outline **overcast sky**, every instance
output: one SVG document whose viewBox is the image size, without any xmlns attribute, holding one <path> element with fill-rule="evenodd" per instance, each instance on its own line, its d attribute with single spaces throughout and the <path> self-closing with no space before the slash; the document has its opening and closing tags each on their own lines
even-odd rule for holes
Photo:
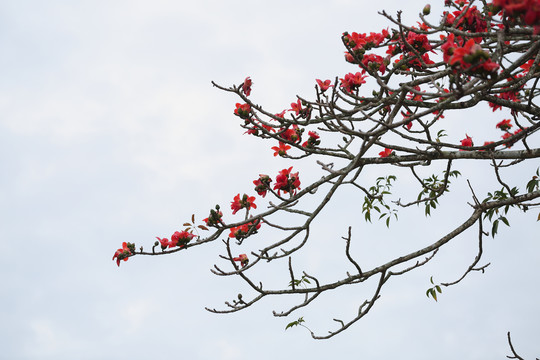
<svg viewBox="0 0 540 360">
<path fill-rule="evenodd" d="M 284 329 L 287 323 L 301 316 L 320 334 L 337 326 L 331 318 L 351 316 L 369 294 L 365 289 L 352 287 L 324 297 L 313 307 L 285 319 L 272 317 L 272 310 L 286 310 L 287 301 L 270 298 L 243 312 L 225 316 L 206 313 L 204 306 L 219 308 L 246 288 L 239 279 L 219 278 L 209 272 L 222 250 L 221 242 L 166 257 L 134 257 L 119 268 L 110 258 L 124 240 L 150 248 L 156 236 L 168 237 L 195 213 L 201 220 L 217 202 L 226 208 L 236 193 L 252 192 L 252 181 L 260 173 L 273 173 L 292 164 L 313 180 L 322 174 L 313 160 L 302 163 L 302 168 L 271 155 L 270 144 L 245 135 L 233 113 L 236 98 L 211 86 L 212 80 L 228 87 L 252 76 L 254 100 L 275 113 L 289 107 L 297 94 L 313 98 L 315 79 L 335 78 L 355 69 L 344 61 L 340 36 L 343 31 L 370 32 L 389 26 L 376 12 L 385 9 L 392 14 L 406 3 L 402 1 L 363 2 L 348 0 L 320 1 L 191 1 L 145 0 L 115 1 L 5 0 L 0 3 L 0 244 L 0 359 L 259 359 L 326 358 L 361 359 L 495 359 L 510 354 L 505 333 L 511 330 L 516 348 L 523 357 L 540 356 L 538 269 L 540 264 L 537 213 L 511 215 L 511 228 L 500 227 L 500 236 L 486 240 L 484 262 L 492 262 L 485 274 L 472 274 L 458 286 L 445 289 L 438 303 L 424 296 L 432 274 L 438 282 L 457 280 L 476 255 L 476 228 L 466 233 L 441 253 L 439 262 L 406 277 L 391 280 L 370 315 L 342 334 L 328 341 L 313 341 L 304 328 Z M 479 186 L 493 181 L 486 169 L 473 164 L 459 168 L 466 175 L 455 184 L 464 193 L 461 205 L 447 199 L 426 223 L 421 207 L 403 215 L 390 233 L 381 224 L 367 225 L 356 218 L 355 232 L 366 247 L 361 255 L 370 263 L 435 240 L 470 214 L 466 177 Z M 358 211 L 344 193 L 328 213 L 305 258 L 306 270 L 329 280 L 345 273 L 322 273 L 344 259 L 327 253 L 324 241 L 344 235 L 350 222 L 332 211 Z M 454 142 L 462 138 L 465 131 L 479 140 L 493 128 L 489 110 L 483 116 L 460 114 L 448 127 Z M 503 174 L 522 190 L 538 163 Z M 412 23 L 425 2 L 408 1 L 404 16 Z M 441 8 L 432 3 L 434 15 Z M 275 283 L 287 282 L 286 274 Z"/>
</svg>

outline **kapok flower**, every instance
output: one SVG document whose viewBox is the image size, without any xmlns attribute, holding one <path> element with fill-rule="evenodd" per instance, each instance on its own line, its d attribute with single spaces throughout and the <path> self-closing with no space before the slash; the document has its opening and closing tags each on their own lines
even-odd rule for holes
<svg viewBox="0 0 540 360">
<path fill-rule="evenodd" d="M 471 147 L 473 146 L 473 142 L 471 137 L 469 137 L 466 133 L 466 138 L 460 141 L 462 146 L 467 147 Z M 461 151 L 465 151 L 467 150 L 461 149 L 459 150 Z"/>
<path fill-rule="evenodd" d="M 223 213 L 219 210 L 219 206 L 217 204 L 216 206 L 216 210 L 212 209 L 210 210 L 210 214 L 208 218 L 203 219 L 207 226 L 211 226 L 216 227 L 221 224 L 222 226 L 223 222 L 222 219 Z"/>
<path fill-rule="evenodd" d="M 250 115 L 251 109 L 250 105 L 246 103 L 244 104 L 236 103 L 236 108 L 233 113 L 243 119 L 249 119 Z"/>
<path fill-rule="evenodd" d="M 256 209 L 257 207 L 255 203 L 254 204 L 255 198 L 256 197 L 250 197 L 249 198 L 247 194 L 244 194 L 241 199 L 239 193 L 238 195 L 234 197 L 234 201 L 232 202 L 231 203 L 231 208 L 233 211 L 233 216 L 239 210 L 243 208 L 247 208 L 248 210 L 252 208 Z"/>
<path fill-rule="evenodd" d="M 296 190 L 300 190 L 300 182 L 298 172 L 294 173 L 291 173 L 292 167 L 281 170 L 276 177 L 276 182 L 274 186 L 274 190 L 278 190 L 278 195 L 280 195 L 280 191 L 284 191 L 286 193 L 290 193 L 295 196 Z"/>
<path fill-rule="evenodd" d="M 496 125 L 496 128 L 498 128 L 504 131 L 505 131 L 509 130 L 512 126 L 511 121 L 510 119 L 506 119 L 504 120 L 503 120 Z"/>
<path fill-rule="evenodd" d="M 242 85 L 242 90 L 246 96 L 249 96 L 251 91 L 252 79 L 251 81 L 250 77 L 247 77 L 244 81 Z"/>
<path fill-rule="evenodd" d="M 299 98 L 296 103 L 291 103 L 291 111 L 295 111 L 295 114 L 298 115 L 299 115 L 302 110 L 302 106 L 301 101 Z"/>
<path fill-rule="evenodd" d="M 301 141 L 301 137 L 303 130 L 298 127 L 298 125 L 294 124 L 293 124 L 292 128 L 283 129 L 283 128 L 279 130 L 279 136 L 284 139 L 293 142 L 299 142 Z"/>
<path fill-rule="evenodd" d="M 245 238 L 248 234 L 255 234 L 257 231 L 261 226 L 261 222 L 260 220 L 256 220 L 256 222 L 250 222 L 246 224 L 241 225 L 237 227 L 231 227 L 229 237 L 232 238 L 236 238 L 237 240 L 241 240 Z"/>
<path fill-rule="evenodd" d="M 270 184 L 272 180 L 268 175 L 260 174 L 259 179 L 252 181 L 255 186 L 255 190 L 260 196 L 265 197 Z"/>
<path fill-rule="evenodd" d="M 174 246 L 171 241 L 170 241 L 166 238 L 162 238 L 156 237 L 160 243 L 162 250 L 164 250 L 169 247 L 169 248 Z"/>
<path fill-rule="evenodd" d="M 197 235 L 195 235 L 187 231 L 182 231 L 180 232 L 176 231 L 171 237 L 171 243 L 172 247 L 176 246 L 183 247 Z"/>
<path fill-rule="evenodd" d="M 239 261 L 242 267 L 244 267 L 249 264 L 249 260 L 246 254 L 241 254 L 237 257 L 233 258 L 233 261 Z"/>
<path fill-rule="evenodd" d="M 316 79 L 317 84 L 318 84 L 321 91 L 322 92 L 324 92 L 330 88 L 328 87 L 332 87 L 334 85 L 331 85 L 331 80 L 326 80 L 323 82 L 322 80 L 318 79 Z"/>
<path fill-rule="evenodd" d="M 112 260 L 116 260 L 118 266 L 120 266 L 120 261 L 122 260 L 127 261 L 129 257 L 133 254 L 135 249 L 135 245 L 131 243 L 129 243 L 123 242 L 122 247 L 123 248 L 118 249 L 113 256 Z"/>
<path fill-rule="evenodd" d="M 318 145 L 320 144 L 319 136 L 318 133 L 311 131 L 308 132 L 309 137 L 307 141 L 302 144 L 303 147 L 306 148 L 313 148 Z"/>
<path fill-rule="evenodd" d="M 362 84 L 366 83 L 365 79 L 368 75 L 364 75 L 359 72 L 355 74 L 349 73 L 344 76 L 344 78 L 340 78 L 341 83 L 341 87 L 347 92 L 351 93 L 355 90 L 359 88 Z"/>
<path fill-rule="evenodd" d="M 385 148 L 384 151 L 380 152 L 379 155 L 381 158 L 385 158 L 390 156 L 394 154 L 393 150 L 388 148 Z"/>
<path fill-rule="evenodd" d="M 274 156 L 280 155 L 278 156 L 283 156 L 287 154 L 287 151 L 291 149 L 291 146 L 288 145 L 280 141 L 279 143 L 279 147 L 277 146 L 272 147 L 271 149 L 275 151 L 274 154 Z"/>
</svg>

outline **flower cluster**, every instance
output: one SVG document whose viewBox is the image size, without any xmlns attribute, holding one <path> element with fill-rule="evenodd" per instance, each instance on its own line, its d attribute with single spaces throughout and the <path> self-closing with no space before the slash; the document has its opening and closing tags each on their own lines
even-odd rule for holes
<svg viewBox="0 0 540 360">
<path fill-rule="evenodd" d="M 171 237 L 171 241 L 166 238 L 162 238 L 156 237 L 161 245 L 162 250 L 169 248 L 179 247 L 182 248 L 194 238 L 197 236 L 187 231 L 176 231 Z"/>
<path fill-rule="evenodd" d="M 504 16 L 515 22 L 521 21 L 528 25 L 533 26 L 534 30 L 534 34 L 540 33 L 540 0 L 493 0 L 493 6 L 500 10 L 504 10 Z"/>
<path fill-rule="evenodd" d="M 281 170 L 276 177 L 276 182 L 274 185 L 274 190 L 278 190 L 278 196 L 282 190 L 285 193 L 290 193 L 291 195 L 295 195 L 296 191 L 300 189 L 300 182 L 298 172 L 294 173 L 291 173 L 292 167 Z"/>
<path fill-rule="evenodd" d="M 454 34 L 450 34 L 442 48 L 444 52 L 444 58 L 447 63 L 453 67 L 465 72 L 480 74 L 490 74 L 496 71 L 499 67 L 499 65 L 493 62 L 487 52 L 483 50 L 481 46 L 476 43 L 474 39 L 469 39 L 462 47 L 458 46 L 455 42 Z"/>
</svg>

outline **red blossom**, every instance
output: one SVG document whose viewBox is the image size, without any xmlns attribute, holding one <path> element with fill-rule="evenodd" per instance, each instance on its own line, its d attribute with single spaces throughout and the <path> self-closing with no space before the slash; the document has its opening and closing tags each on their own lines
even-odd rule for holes
<svg viewBox="0 0 540 360">
<path fill-rule="evenodd" d="M 466 138 L 460 141 L 462 146 L 465 147 L 471 147 L 473 146 L 473 142 L 471 137 L 469 137 L 466 133 Z M 459 150 L 461 151 L 465 151 L 467 150 L 461 149 Z"/>
<path fill-rule="evenodd" d="M 116 260 L 118 266 L 120 266 L 120 261 L 122 260 L 127 261 L 129 257 L 133 254 L 134 250 L 134 244 L 123 242 L 122 244 L 122 248 L 118 249 L 113 256 L 112 260 Z"/>
<path fill-rule="evenodd" d="M 251 108 L 249 104 L 244 104 L 236 103 L 236 108 L 233 113 L 243 119 L 249 119 L 251 110 Z"/>
<path fill-rule="evenodd" d="M 279 147 L 277 146 L 272 147 L 271 149 L 275 151 L 274 154 L 274 156 L 284 156 L 288 153 L 286 152 L 291 149 L 291 146 L 288 145 L 280 141 L 279 142 Z"/>
<path fill-rule="evenodd" d="M 255 203 L 254 204 L 255 198 L 256 197 L 250 197 L 246 194 L 244 194 L 241 199 L 239 194 L 237 195 L 236 195 L 231 203 L 231 208 L 233 211 L 233 216 L 239 210 L 243 208 L 247 208 L 248 210 L 252 208 L 256 209 L 257 207 Z"/>
<path fill-rule="evenodd" d="M 261 221 L 257 220 L 254 224 L 254 222 L 250 222 L 239 226 L 230 228 L 230 232 L 229 237 L 231 238 L 235 238 L 238 240 L 240 240 L 246 237 L 248 233 L 255 234 L 261 226 Z"/>
<path fill-rule="evenodd" d="M 210 214 L 208 218 L 203 219 L 207 226 L 212 226 L 216 227 L 221 224 L 222 226 L 223 222 L 222 219 L 223 213 L 220 211 L 218 206 L 216 206 L 217 211 L 213 209 L 210 210 Z"/>
<path fill-rule="evenodd" d="M 176 231 L 171 237 L 171 243 L 172 247 L 176 246 L 183 247 L 197 235 L 195 235 L 186 231 L 182 231 L 180 232 Z"/>
<path fill-rule="evenodd" d="M 249 264 L 249 260 L 246 254 L 241 254 L 237 257 L 235 257 L 234 256 L 233 261 L 239 261 L 242 267 L 244 267 Z"/>
<path fill-rule="evenodd" d="M 321 92 L 325 92 L 327 90 L 331 87 L 334 85 L 331 85 L 331 80 L 326 80 L 323 82 L 322 80 L 318 79 L 316 79 L 317 84 L 318 84 L 321 91 Z"/>
<path fill-rule="evenodd" d="M 268 175 L 260 174 L 259 179 L 252 181 L 255 186 L 255 190 L 260 196 L 265 197 L 270 184 L 272 180 Z"/>
<path fill-rule="evenodd" d="M 498 128 L 504 131 L 505 131 L 509 130 L 512 126 L 511 121 L 510 119 L 505 119 L 498 123 L 497 122 L 496 128 Z"/>
<path fill-rule="evenodd" d="M 282 129 L 279 130 L 279 136 L 284 139 L 293 142 L 300 142 L 301 140 L 301 135 L 303 130 L 299 129 L 299 127 L 295 124 L 293 124 L 292 128 Z"/>
<path fill-rule="evenodd" d="M 392 149 L 386 148 L 385 147 L 384 151 L 380 152 L 379 155 L 381 158 L 385 158 L 390 156 L 394 154 Z"/>
<path fill-rule="evenodd" d="M 309 137 L 307 141 L 302 144 L 303 147 L 306 148 L 313 148 L 318 145 L 320 144 L 319 136 L 316 132 L 310 131 L 308 133 Z"/>
<path fill-rule="evenodd" d="M 250 95 L 251 91 L 252 79 L 251 81 L 250 77 L 247 77 L 244 81 L 242 85 L 242 90 L 245 95 L 248 96 Z"/>
<path fill-rule="evenodd" d="M 160 243 L 162 250 L 164 250 L 169 247 L 169 248 L 175 246 L 166 238 L 162 238 L 156 237 Z"/>
<path fill-rule="evenodd" d="M 290 110 L 295 112 L 296 115 L 299 115 L 302 110 L 302 106 L 301 101 L 299 98 L 296 103 L 291 103 L 291 108 Z"/>
<path fill-rule="evenodd" d="M 368 75 L 364 75 L 359 72 L 355 74 L 349 73 L 344 76 L 344 78 L 340 78 L 341 83 L 341 87 L 347 92 L 351 93 L 357 89 L 363 84 L 366 83 L 365 79 Z"/>
<path fill-rule="evenodd" d="M 274 186 L 274 190 L 278 190 L 278 194 L 279 196 L 281 191 L 295 195 L 296 191 L 300 189 L 300 182 L 298 172 L 294 173 L 291 173 L 292 167 L 281 170 L 276 177 L 276 182 Z"/>
</svg>

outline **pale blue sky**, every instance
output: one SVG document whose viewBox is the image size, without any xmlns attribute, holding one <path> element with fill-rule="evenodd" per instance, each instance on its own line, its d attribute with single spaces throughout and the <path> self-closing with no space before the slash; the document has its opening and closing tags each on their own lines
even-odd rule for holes
<svg viewBox="0 0 540 360">
<path fill-rule="evenodd" d="M 232 113 L 237 99 L 210 86 L 211 79 L 223 85 L 238 84 L 248 75 L 254 80 L 252 98 L 276 113 L 289 106 L 297 94 L 312 98 L 315 78 L 334 78 L 355 69 L 343 60 L 342 31 L 370 32 L 389 26 L 376 12 L 385 8 L 392 13 L 406 3 L 395 1 L 196 1 L 63 1 L 7 0 L 0 3 L 0 216 L 0 275 L 0 359 L 254 359 L 297 358 L 390 359 L 494 359 L 509 354 L 505 333 L 511 330 L 515 345 L 524 357 L 538 356 L 538 284 L 539 256 L 537 212 L 511 217 L 512 229 L 501 227 L 499 237 L 486 240 L 484 261 L 493 263 L 484 275 L 474 273 L 459 286 L 445 289 L 438 304 L 424 296 L 432 274 L 438 282 L 457 279 L 475 256 L 476 229 L 469 231 L 441 253 L 439 262 L 406 277 L 390 281 L 371 314 L 344 333 L 328 341 L 315 341 L 301 327 L 284 331 L 286 323 L 302 315 L 319 334 L 335 326 L 332 317 L 348 317 L 368 295 L 365 289 L 352 287 L 323 297 L 311 308 L 287 319 L 274 318 L 271 311 L 284 309 L 289 300 L 268 299 L 243 312 L 226 316 L 208 314 L 203 306 L 219 307 L 246 287 L 239 280 L 218 278 L 209 272 L 222 250 L 220 243 L 167 257 L 135 257 L 118 268 L 110 258 L 124 240 L 150 247 L 156 236 L 168 237 L 195 212 L 200 220 L 217 202 L 225 208 L 238 192 L 252 192 L 252 181 L 260 173 L 276 173 L 290 162 L 272 157 L 271 144 L 246 136 Z M 456 183 L 456 195 L 426 223 L 421 209 L 400 213 L 400 222 L 388 232 L 379 224 L 372 225 L 340 216 L 357 210 L 346 193 L 337 195 L 337 206 L 323 214 L 313 246 L 305 253 L 306 270 L 328 278 L 341 276 L 337 269 L 342 257 L 327 252 L 326 241 L 343 236 L 352 221 L 364 249 L 359 254 L 367 264 L 438 238 L 470 213 L 465 178 L 480 186 L 494 181 L 484 167 L 472 164 L 459 168 L 466 176 Z M 492 113 L 460 113 L 446 127 L 457 141 L 465 131 L 482 141 L 487 132 L 498 134 L 484 122 Z M 536 163 L 504 174 L 522 189 Z M 312 159 L 295 166 L 306 181 L 322 175 Z M 411 0 L 403 10 L 412 22 L 425 3 Z M 289 281 L 282 269 L 269 277 L 277 284 Z M 381 169 L 371 169 L 370 174 L 378 176 Z M 404 194 L 415 199 L 416 192 Z M 406 180 L 402 189 L 411 189 Z"/>
</svg>

